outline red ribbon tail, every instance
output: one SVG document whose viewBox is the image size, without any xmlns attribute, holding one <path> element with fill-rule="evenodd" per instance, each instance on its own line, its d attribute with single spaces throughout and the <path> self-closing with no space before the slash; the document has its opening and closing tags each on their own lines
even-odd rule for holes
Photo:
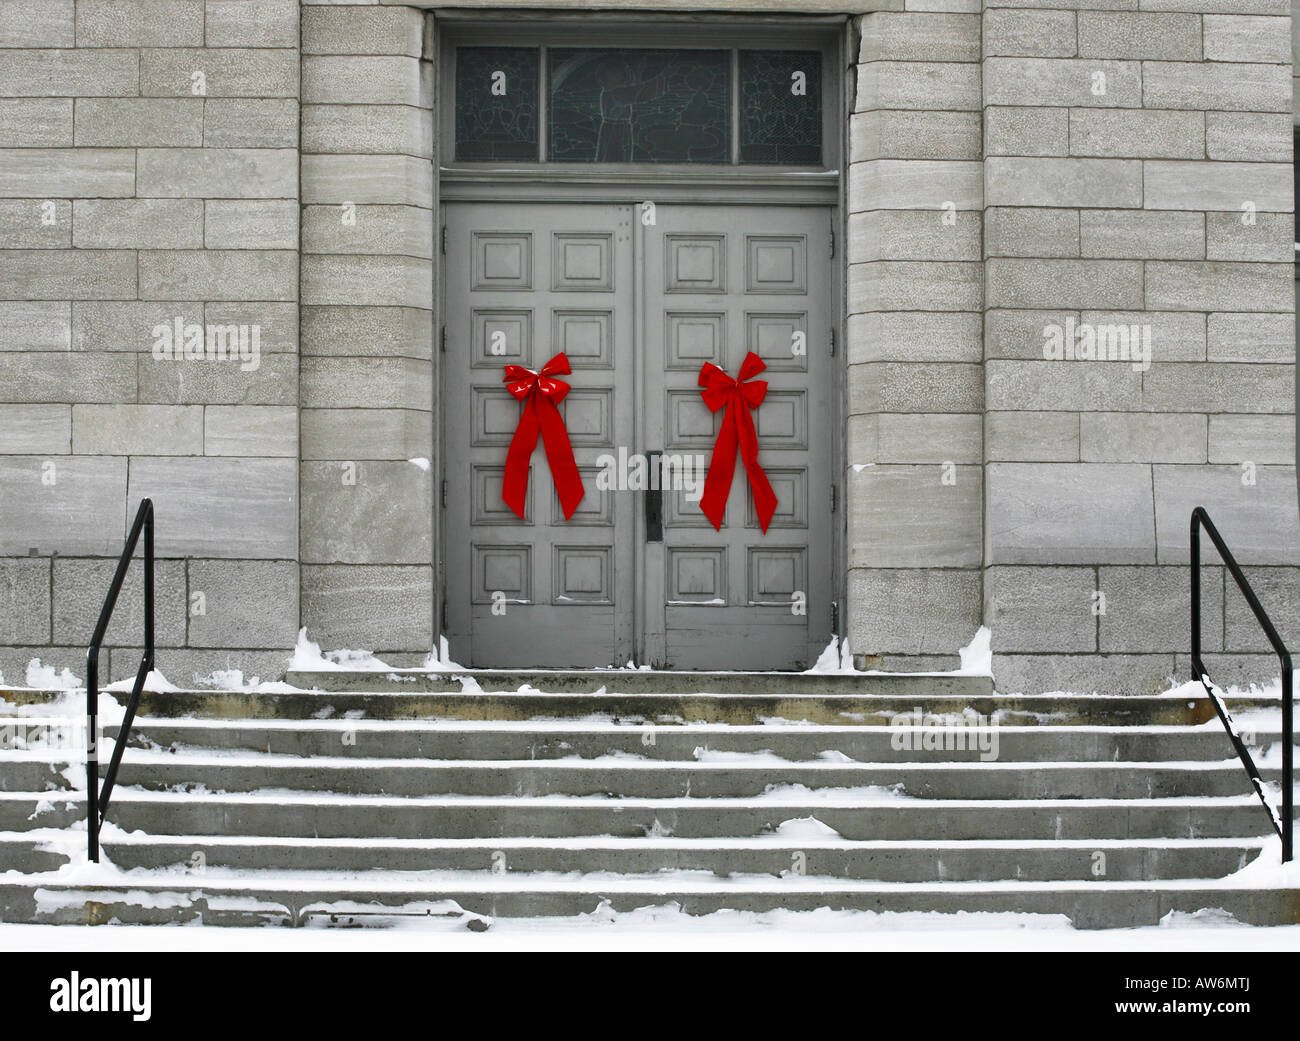
<svg viewBox="0 0 1300 1041">
<path fill-rule="evenodd" d="M 705 486 L 700 502 L 700 509 L 719 532 L 725 518 L 726 508 L 734 473 L 738 439 L 734 424 L 734 404 L 728 403 L 721 427 L 707 471 Z"/>
<path fill-rule="evenodd" d="M 757 462 L 745 459 L 745 465 L 754 497 L 755 509 L 763 532 L 766 533 L 778 502 L 777 497 L 763 469 Z"/>
<path fill-rule="evenodd" d="M 585 495 L 585 491 L 565 424 L 555 404 L 547 398 L 539 404 L 541 431 L 544 446 L 559 500 L 566 520 L 570 518 Z"/>
<path fill-rule="evenodd" d="M 766 533 L 777 504 L 777 498 L 758 459 L 759 448 L 756 429 L 752 413 L 747 408 L 737 416 L 737 421 L 741 458 L 748 476 L 754 499 L 755 510 L 763 532 Z"/>
<path fill-rule="evenodd" d="M 530 460 L 536 445 L 540 426 L 535 397 L 530 397 L 525 403 L 508 451 L 503 478 L 502 498 L 505 503 L 521 520 L 525 519 L 525 512 Z"/>
</svg>

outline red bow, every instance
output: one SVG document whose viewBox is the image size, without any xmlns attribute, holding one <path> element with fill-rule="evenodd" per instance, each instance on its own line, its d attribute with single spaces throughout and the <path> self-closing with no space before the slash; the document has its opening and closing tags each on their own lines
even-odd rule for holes
<svg viewBox="0 0 1300 1041">
<path fill-rule="evenodd" d="M 571 373 L 566 355 L 562 352 L 556 355 L 537 372 L 512 364 L 505 366 L 505 383 L 510 394 L 523 404 L 518 425 L 509 448 L 504 473 L 502 499 L 518 517 L 524 519 L 530 460 L 540 432 L 565 518 L 569 520 L 585 493 L 564 421 L 557 407 L 571 389 L 568 384 L 552 377 Z"/>
<path fill-rule="evenodd" d="M 742 363 L 738 379 L 733 379 L 717 366 L 707 362 L 702 366 L 698 380 L 704 402 L 713 413 L 726 408 L 710 464 L 700 505 L 702 510 L 717 530 L 721 527 L 734 474 L 736 454 L 738 445 L 753 493 L 756 511 L 764 534 L 777 505 L 777 498 L 758 460 L 758 441 L 751 410 L 756 409 L 764 399 L 768 385 L 766 381 L 746 382 L 767 368 L 761 358 L 750 351 Z"/>
</svg>

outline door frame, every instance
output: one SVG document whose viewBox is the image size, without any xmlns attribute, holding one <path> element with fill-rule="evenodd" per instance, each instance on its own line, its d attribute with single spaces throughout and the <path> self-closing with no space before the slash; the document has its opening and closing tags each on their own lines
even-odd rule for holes
<svg viewBox="0 0 1300 1041">
<path fill-rule="evenodd" d="M 843 16 L 814 17 L 783 15 L 733 16 L 661 15 L 596 12 L 542 14 L 507 20 L 466 10 L 437 14 L 439 104 L 434 114 L 437 155 L 453 154 L 454 95 L 452 55 L 457 44 L 499 43 L 505 34 L 530 43 L 582 43 L 617 46 L 632 38 L 641 46 L 672 45 L 683 28 L 699 36 L 725 36 L 726 46 L 817 47 L 823 51 L 823 140 L 830 153 L 823 172 L 746 166 L 708 167 L 590 164 L 443 164 L 435 171 L 432 215 L 435 225 L 433 385 L 438 396 L 432 420 L 435 485 L 432 525 L 435 548 L 433 619 L 435 634 L 445 634 L 447 588 L 445 410 L 437 407 L 445 398 L 446 376 L 440 357 L 446 347 L 445 204 L 453 202 L 578 202 L 639 204 L 647 199 L 668 204 L 817 206 L 829 208 L 833 227 L 832 286 L 834 377 L 839 380 L 839 392 L 832 395 L 831 473 L 835 476 L 837 511 L 832 521 L 830 632 L 845 637 L 848 578 L 846 485 L 848 392 L 847 306 L 848 292 L 848 125 L 854 104 L 851 77 L 840 73 L 856 60 L 851 20 Z M 632 639 L 638 662 L 644 654 L 644 555 L 637 554 Z M 644 295 L 634 290 L 636 336 L 643 331 Z M 634 341 L 635 376 L 641 384 L 644 353 Z M 634 510 L 634 536 L 645 540 L 643 511 Z M 634 250 L 641 251 L 642 227 L 634 220 Z"/>
</svg>

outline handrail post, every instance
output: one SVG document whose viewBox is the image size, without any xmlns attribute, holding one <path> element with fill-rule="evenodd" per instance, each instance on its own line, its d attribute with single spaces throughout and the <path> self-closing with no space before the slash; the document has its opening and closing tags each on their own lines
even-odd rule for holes
<svg viewBox="0 0 1300 1041">
<path fill-rule="evenodd" d="M 1201 633 L 1200 531 L 1199 518 L 1199 506 L 1191 514 L 1190 529 L 1190 560 L 1191 564 L 1190 581 L 1191 641 L 1191 656 L 1194 669 L 1200 669 Z"/>
<path fill-rule="evenodd" d="M 86 764 L 87 786 L 87 843 L 88 861 L 98 863 L 100 854 L 100 829 L 108 807 L 118 769 L 144 684 L 155 662 L 154 629 L 154 513 L 152 501 L 145 497 L 138 508 L 97 622 L 87 653 L 87 743 Z M 144 646 L 142 657 L 109 762 L 102 789 L 99 782 L 98 677 L 99 653 L 133 555 L 142 534 L 144 538 L 143 614 Z"/>
<path fill-rule="evenodd" d="M 1191 658 L 1196 680 L 1201 683 L 1226 730 L 1233 747 L 1246 770 L 1260 800 L 1269 814 L 1270 822 L 1281 841 L 1282 863 L 1291 862 L 1293 854 L 1294 777 L 1293 762 L 1293 672 L 1291 656 L 1241 568 L 1204 508 L 1198 505 L 1191 513 L 1189 546 L 1191 611 Z M 1226 707 L 1216 693 L 1201 660 L 1200 601 L 1200 527 L 1205 530 L 1279 660 L 1282 695 L 1282 805 L 1280 818 L 1268 798 L 1263 781 L 1248 749 L 1235 730 Z"/>
<path fill-rule="evenodd" d="M 145 644 L 143 651 L 147 665 L 146 672 L 151 671 L 154 665 L 154 513 L 150 502 L 144 525 L 144 572 L 143 579 L 144 601 L 144 630 Z"/>
<path fill-rule="evenodd" d="M 1283 712 L 1283 810 L 1282 863 L 1291 862 L 1293 855 L 1294 780 L 1293 767 L 1293 671 L 1289 659 L 1284 662 L 1282 678 Z"/>
<path fill-rule="evenodd" d="M 92 645 L 87 654 L 86 763 L 87 789 L 87 844 L 88 860 L 92 863 L 99 863 L 98 823 L 99 819 L 98 796 L 98 705 L 98 645 Z"/>
</svg>

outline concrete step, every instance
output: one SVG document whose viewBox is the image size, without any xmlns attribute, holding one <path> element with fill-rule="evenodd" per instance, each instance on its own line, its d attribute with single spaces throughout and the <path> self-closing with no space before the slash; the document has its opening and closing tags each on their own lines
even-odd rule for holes
<svg viewBox="0 0 1300 1041">
<path fill-rule="evenodd" d="M 32 883 L 0 878 L 0 920 L 76 924 L 108 922 L 153 924 L 195 922 L 226 925 L 303 924 L 313 920 L 349 924 L 407 916 L 509 917 L 568 916 L 669 905 L 693 916 L 720 911 L 807 911 L 823 908 L 879 912 L 1008 913 L 1063 916 L 1078 928 L 1153 926 L 1171 912 L 1191 913 L 1215 907 L 1250 925 L 1300 923 L 1300 889 L 1260 890 L 1226 882 L 1180 881 L 870 883 L 807 876 L 778 879 L 749 877 L 723 881 L 674 875 L 650 882 L 637 879 L 573 880 L 483 873 L 422 887 L 399 880 L 340 879 L 307 881 L 293 876 L 152 880 L 145 884 L 129 875 L 116 882 L 95 883 L 46 879 Z"/>
<path fill-rule="evenodd" d="M 832 791 L 791 792 L 771 798 L 645 799 L 573 796 L 517 797 L 404 797 L 266 792 L 233 794 L 157 792 L 125 787 L 114 793 L 109 818 L 120 829 L 155 834 L 238 835 L 292 837 L 465 838 L 589 836 L 750 837 L 772 832 L 786 822 L 814 817 L 846 839 L 924 840 L 942 836 L 945 840 L 1261 837 L 1270 831 L 1266 812 L 1254 796 L 1149 799 L 985 800 L 935 800 L 881 795 L 879 801 Z M 66 826 L 84 818 L 84 798 L 78 793 L 0 793 L 0 833 Z"/>
<path fill-rule="evenodd" d="M 853 674 L 825 674 L 757 672 L 686 672 L 643 669 L 545 670 L 501 670 L 467 669 L 444 670 L 400 669 L 390 671 L 343 669 L 327 670 L 289 670 L 285 681 L 300 688 L 334 692 L 460 692 L 467 686 L 483 691 L 516 691 L 525 686 L 549 694 L 595 694 L 613 690 L 625 695 L 694 695 L 701 691 L 724 695 L 822 695 L 833 694 L 929 696 L 944 695 L 991 695 L 993 681 L 988 677 L 922 673 L 900 674 L 861 673 Z"/>
<path fill-rule="evenodd" d="M 865 788 L 862 797 L 872 802 L 889 795 L 938 800 L 1075 799 L 1155 799 L 1179 796 L 1225 796 L 1249 794 L 1253 789 L 1238 761 L 1166 763 L 992 763 L 854 764 L 832 763 L 772 764 L 761 760 L 690 763 L 630 761 L 621 757 L 578 761 L 439 762 L 413 759 L 353 759 L 258 756 L 245 759 L 189 753 L 182 755 L 137 750 L 121 762 L 118 785 L 160 791 L 252 792 L 273 790 L 348 795 L 435 796 L 599 796 L 640 799 L 751 798 L 797 786 L 816 792 L 845 788 L 846 799 Z M 80 771 L 33 759 L 8 758 L 0 771 L 0 791 L 27 792 L 77 788 Z"/>
<path fill-rule="evenodd" d="M 792 762 L 817 761 L 833 753 L 858 762 L 971 762 L 983 760 L 993 748 L 999 762 L 1148 762 L 1228 759 L 1234 754 L 1222 727 L 1009 726 L 956 728 L 940 731 L 932 728 L 793 725 L 740 726 L 704 725 L 647 728 L 596 723 L 504 723 L 343 720 L 226 721 L 142 719 L 134 726 L 129 746 L 182 752 L 215 749 L 298 756 L 419 758 L 437 760 L 546 760 L 621 755 L 668 761 L 696 761 L 714 753 L 763 753 Z M 1281 740 L 1277 725 L 1254 731 L 1255 744 L 1266 745 Z M 117 727 L 105 727 L 105 736 L 115 740 Z"/>
<path fill-rule="evenodd" d="M 465 720 L 487 721 L 588 720 L 659 727 L 693 723 L 750 726 L 785 721 L 830 725 L 902 725 L 913 712 L 950 716 L 971 712 L 1002 725 L 1198 725 L 1218 720 L 1211 701 L 1205 697 L 1074 695 L 1025 695 L 927 694 L 923 688 L 914 694 L 797 693 L 787 686 L 785 693 L 637 693 L 490 693 L 471 688 L 454 692 L 411 693 L 401 689 L 390 692 L 355 692 L 145 691 L 140 698 L 139 714 L 143 717 L 164 718 L 189 717 L 254 720 L 280 719 Z M 0 689 L 0 699 L 12 706 L 71 705 L 79 712 L 76 692 Z M 1229 704 L 1234 712 L 1278 708 L 1278 698 L 1233 698 Z"/>
<path fill-rule="evenodd" d="M 665 871 L 706 871 L 719 877 L 766 874 L 780 877 L 798 871 L 819 876 L 881 881 L 1113 880 L 1220 878 L 1247 866 L 1273 838 L 1012 841 L 872 840 L 859 841 L 786 833 L 757 838 L 498 838 L 493 840 L 273 838 L 243 836 L 151 835 L 125 833 L 111 825 L 101 836 L 106 860 L 122 871 L 184 871 L 199 876 L 211 871 L 394 872 L 433 877 L 440 872 L 497 870 L 523 874 L 648 875 Z M 63 830 L 0 835 L 0 863 L 8 870 L 28 874 L 53 871 L 81 860 L 82 846 L 78 836 Z"/>
<path fill-rule="evenodd" d="M 123 836 L 104 839 L 108 859 L 122 870 L 188 867 L 200 862 L 206 870 L 385 871 L 412 872 L 498 870 L 525 873 L 648 875 L 665 871 L 705 871 L 721 877 L 762 874 L 781 876 L 797 871 L 820 876 L 882 881 L 1092 880 L 1100 875 L 1111 880 L 1219 878 L 1241 869 L 1257 856 L 1265 840 L 1217 839 L 1167 840 L 1162 842 L 1104 841 L 1031 843 L 851 842 L 845 840 L 711 839 L 499 839 L 492 842 L 338 840 L 262 841 L 184 836 L 139 838 Z"/>
<path fill-rule="evenodd" d="M 1300 892 L 1259 890 L 1225 880 L 1276 840 L 1207 698 L 1048 695 L 1006 698 L 957 684 L 940 693 L 858 684 L 859 677 L 745 678 L 738 694 L 624 684 L 629 693 L 600 693 L 591 674 L 404 677 L 395 673 L 389 690 L 282 693 L 191 691 L 146 694 L 109 812 L 101 869 L 85 868 L 81 751 L 0 749 L 0 919 L 23 921 L 202 921 L 218 924 L 384 923 L 412 915 L 566 915 L 671 904 L 689 911 L 846 908 L 881 911 L 1058 913 L 1083 926 L 1152 924 L 1169 911 L 1221 907 L 1246 922 L 1294 921 Z M 28 723 L 65 716 L 80 725 L 79 694 L 27 691 L 4 707 Z M 1258 698 L 1232 705 L 1255 744 L 1276 750 L 1281 729 L 1276 700 Z M 476 685 L 524 681 L 529 676 L 560 691 L 483 694 Z"/>
</svg>

